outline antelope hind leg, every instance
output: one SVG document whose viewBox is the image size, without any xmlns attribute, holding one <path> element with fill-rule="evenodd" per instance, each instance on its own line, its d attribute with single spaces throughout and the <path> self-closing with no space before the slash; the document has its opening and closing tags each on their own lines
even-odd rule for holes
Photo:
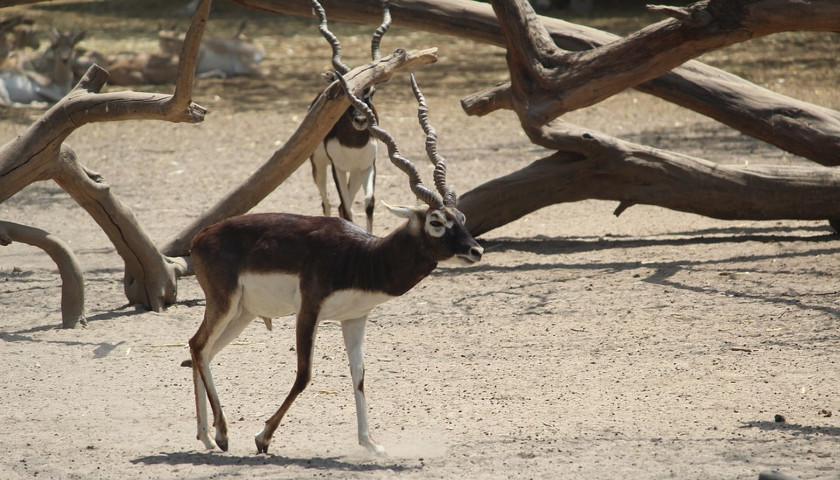
<svg viewBox="0 0 840 480">
<path fill-rule="evenodd" d="M 308 385 L 311 379 L 311 374 L 313 359 L 314 344 L 317 332 L 318 320 L 318 308 L 302 308 L 297 317 L 296 332 L 297 370 L 295 381 L 289 393 L 280 407 L 265 423 L 264 429 L 254 437 L 258 453 L 266 453 L 274 433 L 288 410 L 297 397 Z"/>
</svg>

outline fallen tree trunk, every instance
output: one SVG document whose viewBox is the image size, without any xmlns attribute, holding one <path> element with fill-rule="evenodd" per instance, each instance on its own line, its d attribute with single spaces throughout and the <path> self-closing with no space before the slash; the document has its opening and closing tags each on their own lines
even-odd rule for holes
<svg viewBox="0 0 840 480">
<path fill-rule="evenodd" d="M 108 78 L 108 73 L 96 65 L 92 66 L 74 89 L 52 107 L 22 134 L 0 148 L 0 202 L 4 201 L 34 181 L 54 180 L 85 208 L 108 236 L 125 262 L 124 290 L 129 301 L 158 312 L 176 299 L 176 277 L 188 271 L 187 260 L 168 258 L 160 254 L 128 208 L 118 201 L 102 178 L 79 163 L 74 152 L 62 142 L 75 130 L 87 123 L 133 119 L 154 119 L 175 122 L 197 123 L 204 119 L 207 110 L 190 100 L 198 49 L 209 10 L 209 0 L 204 0 L 200 5 L 187 32 L 181 52 L 181 66 L 173 95 L 128 92 L 100 93 Z"/>
<path fill-rule="evenodd" d="M 613 200 L 620 203 L 614 213 L 619 216 L 625 209 L 637 204 L 647 204 L 727 220 L 769 220 L 780 219 L 825 220 L 840 219 L 840 170 L 827 167 L 785 167 L 763 166 L 741 167 L 721 165 L 701 159 L 627 142 L 562 122 L 558 121 L 531 135 L 541 135 L 540 144 L 559 151 L 511 174 L 490 181 L 462 195 L 459 199 L 459 207 L 468 218 L 471 234 L 480 235 L 509 223 L 546 206 L 589 199 Z"/>
</svg>

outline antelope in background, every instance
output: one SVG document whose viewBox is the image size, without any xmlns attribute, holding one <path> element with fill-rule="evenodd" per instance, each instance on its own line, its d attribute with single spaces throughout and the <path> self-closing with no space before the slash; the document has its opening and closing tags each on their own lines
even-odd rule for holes
<svg viewBox="0 0 840 480">
<path fill-rule="evenodd" d="M 72 31 L 67 34 L 61 33 L 54 27 L 49 30 L 51 45 L 41 54 L 31 58 L 19 51 L 17 55 L 10 55 L 0 71 L 0 103 L 7 106 L 21 104 L 40 104 L 55 103 L 67 94 L 72 89 L 74 82 L 72 63 L 77 54 L 76 45 L 85 37 L 85 31 L 78 32 Z"/>
<path fill-rule="evenodd" d="M 180 51 L 185 35 L 174 31 L 160 29 L 158 33 L 159 51 L 154 53 L 122 52 L 115 54 L 106 54 L 94 51 L 87 52 L 74 63 L 74 70 L 77 77 L 81 77 L 94 62 L 107 69 L 110 75 L 109 83 L 113 85 L 133 85 L 166 84 L 174 83 L 178 73 Z M 262 46 L 242 34 L 246 22 L 242 22 L 234 36 L 227 38 L 204 38 L 201 43 L 196 68 L 196 76 L 200 78 L 225 78 L 241 75 L 259 77 L 269 74 L 258 66 L 265 59 L 265 52 Z"/>
<path fill-rule="evenodd" d="M 257 317 L 262 318 L 270 330 L 272 318 L 296 314 L 297 373 L 290 391 L 280 407 L 266 422 L 264 428 L 255 438 L 258 453 L 266 453 L 274 433 L 293 402 L 310 382 L 313 363 L 313 352 L 318 326 L 324 319 L 340 322 L 349 360 L 355 400 L 359 443 L 373 453 L 385 452 L 370 434 L 364 388 L 364 332 L 368 313 L 377 305 L 407 292 L 435 269 L 439 262 L 454 260 L 467 266 L 481 260 L 483 250 L 464 226 L 465 217 L 456 207 L 456 195 L 446 182 L 446 161 L 436 152 L 436 135 L 429 123 L 425 101 L 412 75 L 412 86 L 420 107 L 420 121 L 427 135 L 427 152 L 435 166 L 434 177 L 437 193 L 423 185 L 416 167 L 400 154 L 394 139 L 377 125 L 374 115 L 364 102 L 351 94 L 342 76 L 337 75 L 354 106 L 367 115 L 369 131 L 388 146 L 390 160 L 408 175 L 410 189 L 427 207 L 388 207 L 391 212 L 406 219 L 406 223 L 385 237 L 377 237 L 351 222 L 335 217 L 317 217 L 278 213 L 251 214 L 231 218 L 206 228 L 193 239 L 191 251 L 197 279 L 207 298 L 203 322 L 189 342 L 197 413 L 197 438 L 208 448 L 213 448 L 208 431 L 206 404 L 208 400 L 214 417 L 215 444 L 223 450 L 229 449 L 227 424 L 210 370 L 210 361 Z"/>
<path fill-rule="evenodd" d="M 364 201 L 367 220 L 367 231 L 372 232 L 375 200 L 374 195 L 376 168 L 377 142 L 368 130 L 368 121 L 366 116 L 358 109 L 351 105 L 336 123 L 310 157 L 313 178 L 321 197 L 324 216 L 331 216 L 331 206 L 327 189 L 327 169 L 331 165 L 333 179 L 340 198 L 339 217 L 353 222 L 352 205 L 360 188 L 364 188 Z M 325 13 L 319 6 L 315 7 L 320 19 L 319 30 L 331 45 L 333 50 L 332 62 L 336 71 L 343 75 L 350 71 L 349 67 L 342 63 L 339 41 L 328 29 Z M 372 60 L 377 61 L 380 57 L 379 43 L 391 24 L 387 1 L 383 1 L 383 24 L 374 32 L 371 44 Z M 374 118 L 378 121 L 378 117 L 372 101 L 376 86 L 371 86 L 362 93 L 361 100 L 373 113 Z M 323 76 L 327 83 L 332 83 L 335 79 L 331 72 Z"/>
<path fill-rule="evenodd" d="M 196 75 L 200 78 L 226 78 L 234 76 L 243 76 L 263 77 L 268 73 L 258 66 L 266 57 L 264 47 L 243 34 L 246 22 L 242 21 L 234 36 L 227 38 L 204 38 L 201 43 L 196 68 Z M 164 55 L 179 56 L 185 35 L 172 30 L 161 30 L 158 34 L 160 50 Z"/>
</svg>

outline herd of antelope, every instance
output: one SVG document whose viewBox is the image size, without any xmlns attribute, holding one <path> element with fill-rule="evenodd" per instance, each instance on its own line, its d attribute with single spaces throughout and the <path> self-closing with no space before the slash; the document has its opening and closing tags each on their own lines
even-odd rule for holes
<svg viewBox="0 0 840 480">
<path fill-rule="evenodd" d="M 184 35 L 171 30 L 160 29 L 157 34 L 159 51 L 150 53 L 132 52 L 106 53 L 84 49 L 78 45 L 85 37 L 85 31 L 63 33 L 54 27 L 48 27 L 44 33 L 51 42 L 44 50 L 40 50 L 39 32 L 31 19 L 20 16 L 0 22 L 0 107 L 21 106 L 45 107 L 58 101 L 66 95 L 94 62 L 109 71 L 109 84 L 116 85 L 172 84 L 177 77 L 179 63 L 178 58 Z M 268 73 L 259 65 L 265 58 L 265 50 L 260 44 L 244 35 L 244 21 L 231 37 L 207 37 L 201 42 L 195 74 L 200 78 L 225 78 L 233 76 L 264 76 Z"/>
</svg>

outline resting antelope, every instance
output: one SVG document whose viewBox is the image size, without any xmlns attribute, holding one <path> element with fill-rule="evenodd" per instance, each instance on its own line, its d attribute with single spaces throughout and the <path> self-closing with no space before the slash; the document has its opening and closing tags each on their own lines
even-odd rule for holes
<svg viewBox="0 0 840 480">
<path fill-rule="evenodd" d="M 234 35 L 229 38 L 204 38 L 201 43 L 196 66 L 196 75 L 200 78 L 224 78 L 243 75 L 245 76 L 262 77 L 268 73 L 258 66 L 265 59 L 265 51 L 262 46 L 242 33 L 246 25 L 243 21 Z M 158 34 L 159 46 L 162 54 L 177 57 L 180 53 L 185 34 L 169 30 L 161 30 Z"/>
<path fill-rule="evenodd" d="M 327 189 L 327 170 L 331 165 L 333 179 L 340 198 L 339 216 L 353 222 L 352 206 L 359 189 L 363 187 L 367 230 L 372 233 L 375 200 L 374 195 L 376 169 L 377 141 L 368 130 L 368 124 L 366 115 L 351 105 L 329 132 L 310 157 L 313 178 L 321 197 L 324 216 L 331 216 L 331 206 Z M 325 11 L 319 6 L 315 6 L 320 18 L 320 31 L 333 47 L 333 65 L 338 72 L 345 75 L 350 69 L 340 61 L 340 48 L 337 38 L 327 29 Z M 390 17 L 386 2 L 383 2 L 383 23 L 374 33 L 371 44 L 372 60 L 380 59 L 379 45 L 390 24 Z M 373 111 L 374 119 L 379 120 L 372 102 L 376 87 L 372 86 L 362 93 L 361 100 Z M 334 82 L 334 77 L 327 73 L 324 77 L 328 83 Z"/>
<path fill-rule="evenodd" d="M 0 72 L 0 102 L 8 105 L 15 104 L 26 104 L 47 102 L 52 103 L 56 102 L 66 95 L 72 89 L 74 78 L 71 64 L 76 54 L 75 45 L 85 37 L 85 31 L 77 33 L 73 31 L 68 34 L 64 34 L 53 28 L 50 31 L 51 44 L 43 54 L 30 60 L 22 55 Z"/>
<path fill-rule="evenodd" d="M 424 186 L 414 165 L 399 154 L 394 139 L 377 125 L 372 113 L 361 100 L 349 95 L 353 104 L 367 115 L 371 133 L 388 145 L 390 160 L 408 175 L 411 190 L 427 207 L 388 207 L 393 213 L 406 219 L 406 223 L 386 237 L 376 237 L 353 223 L 334 217 L 317 217 L 278 213 L 251 214 L 231 218 L 206 228 L 194 238 L 190 249 L 197 279 L 205 294 L 206 306 L 203 322 L 189 342 L 197 413 L 197 438 L 208 448 L 214 448 L 208 433 L 206 402 L 208 398 L 214 419 L 215 442 L 223 451 L 228 449 L 227 424 L 210 370 L 210 363 L 214 356 L 239 335 L 254 318 L 262 317 L 270 329 L 270 318 L 296 314 L 296 338 L 297 372 L 291 390 L 275 414 L 268 419 L 263 430 L 255 438 L 258 453 L 266 453 L 273 434 L 294 401 L 310 382 L 315 338 L 319 324 L 326 319 L 340 322 L 349 360 L 356 405 L 359 443 L 376 454 L 385 450 L 372 439 L 368 426 L 364 388 L 363 344 L 367 315 L 377 305 L 405 293 L 433 271 L 439 262 L 452 259 L 464 264 L 473 264 L 481 259 L 483 250 L 466 229 L 464 215 L 456 209 L 456 196 L 446 183 L 446 162 L 431 148 L 428 155 L 436 163 L 435 176 L 436 192 Z M 427 133 L 427 146 L 436 139 L 425 115 L 420 116 Z M 412 85 L 423 113 L 425 102 L 412 76 Z M 339 79 L 347 92 L 347 85 L 339 74 Z"/>
</svg>

